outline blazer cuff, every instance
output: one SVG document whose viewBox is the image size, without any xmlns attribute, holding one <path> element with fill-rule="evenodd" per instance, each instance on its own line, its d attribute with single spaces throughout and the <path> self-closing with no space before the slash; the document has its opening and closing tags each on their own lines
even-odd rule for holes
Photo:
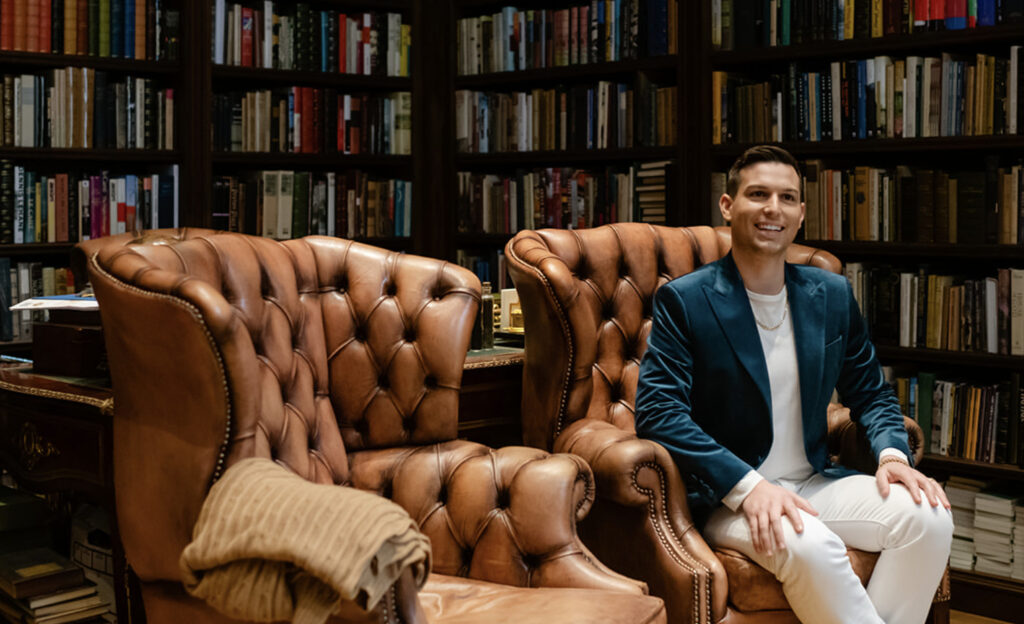
<svg viewBox="0 0 1024 624">
<path fill-rule="evenodd" d="M 892 456 L 897 457 L 910 464 L 908 457 L 905 453 L 898 449 L 893 447 L 889 447 L 884 449 L 879 453 L 878 460 L 880 461 L 886 457 Z"/>
<path fill-rule="evenodd" d="M 745 474 L 722 500 L 722 504 L 734 512 L 738 511 L 744 500 L 750 493 L 764 478 L 755 470 L 751 470 Z"/>
</svg>

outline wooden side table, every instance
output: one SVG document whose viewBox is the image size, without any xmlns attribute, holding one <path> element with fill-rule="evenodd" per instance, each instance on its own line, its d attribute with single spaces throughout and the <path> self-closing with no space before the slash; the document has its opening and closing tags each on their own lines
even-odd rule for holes
<svg viewBox="0 0 1024 624">
<path fill-rule="evenodd" d="M 129 576 L 116 525 L 111 447 L 112 437 L 113 397 L 110 389 L 49 376 L 34 374 L 29 367 L 0 368 L 0 461 L 22 488 L 40 493 L 68 493 L 73 499 L 93 503 L 107 511 L 111 520 L 115 601 L 120 622 L 143 622 L 141 602 L 133 604 Z"/>
<path fill-rule="evenodd" d="M 522 444 L 521 416 L 520 412 L 524 355 L 522 348 L 495 347 L 487 350 L 471 350 L 466 359 L 459 402 L 459 436 L 494 447 Z"/>
</svg>

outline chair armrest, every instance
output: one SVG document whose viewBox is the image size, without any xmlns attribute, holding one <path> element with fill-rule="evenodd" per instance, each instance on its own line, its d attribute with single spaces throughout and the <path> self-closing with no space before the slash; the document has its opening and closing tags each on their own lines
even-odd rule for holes
<svg viewBox="0 0 1024 624">
<path fill-rule="evenodd" d="M 573 423 L 556 439 L 555 450 L 579 455 L 590 464 L 595 476 L 598 500 L 580 530 L 585 542 L 601 559 L 618 571 L 645 581 L 653 594 L 663 598 L 671 621 L 716 622 L 725 616 L 728 583 L 724 568 L 694 525 L 686 501 L 686 490 L 676 464 L 661 445 L 597 419 L 582 419 Z"/>
<path fill-rule="evenodd" d="M 828 445 L 829 453 L 835 463 L 870 474 L 874 473 L 877 468 L 877 458 L 873 456 L 870 446 L 861 427 L 851 420 L 849 408 L 833 402 L 828 408 Z M 920 425 L 904 415 L 904 423 L 908 437 L 908 443 L 912 453 L 912 460 L 915 466 L 920 464 L 924 454 L 924 436 Z"/>
<path fill-rule="evenodd" d="M 350 455 L 351 481 L 355 487 L 377 491 L 405 508 L 431 540 L 433 572 L 523 587 L 579 587 L 646 594 L 646 585 L 612 571 L 594 557 L 576 535 L 576 521 L 586 516 L 594 499 L 593 476 L 587 464 L 577 457 L 522 447 L 508 447 L 496 450 L 472 442 L 457 440 L 426 447 L 358 451 Z"/>
</svg>

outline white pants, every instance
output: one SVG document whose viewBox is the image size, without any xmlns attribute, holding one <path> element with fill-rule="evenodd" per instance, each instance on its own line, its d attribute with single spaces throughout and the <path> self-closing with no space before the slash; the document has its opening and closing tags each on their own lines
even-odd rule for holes
<svg viewBox="0 0 1024 624">
<path fill-rule="evenodd" d="M 924 622 L 949 557 L 953 525 L 951 513 L 942 506 L 932 507 L 922 493 L 922 504 L 916 504 L 903 485 L 893 485 L 886 500 L 879 494 L 874 476 L 860 475 L 834 480 L 817 474 L 802 482 L 780 481 L 774 482 L 804 497 L 820 515 L 816 517 L 800 511 L 805 530 L 797 535 L 787 518 L 783 518 L 786 549 L 773 548 L 773 556 L 755 552 L 745 516 L 721 506 L 711 514 L 703 533 L 709 543 L 741 552 L 776 576 L 796 616 L 805 624 L 859 623 L 920 624 Z M 866 590 L 854 573 L 846 553 L 846 546 L 881 553 Z"/>
</svg>

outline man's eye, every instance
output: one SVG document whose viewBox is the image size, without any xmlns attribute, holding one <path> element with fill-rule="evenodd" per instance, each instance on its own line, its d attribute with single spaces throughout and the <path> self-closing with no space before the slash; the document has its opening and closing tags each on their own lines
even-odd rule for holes
<svg viewBox="0 0 1024 624">
<path fill-rule="evenodd" d="M 761 197 L 765 196 L 765 193 L 761 191 L 753 191 L 750 193 L 752 197 Z"/>
</svg>

